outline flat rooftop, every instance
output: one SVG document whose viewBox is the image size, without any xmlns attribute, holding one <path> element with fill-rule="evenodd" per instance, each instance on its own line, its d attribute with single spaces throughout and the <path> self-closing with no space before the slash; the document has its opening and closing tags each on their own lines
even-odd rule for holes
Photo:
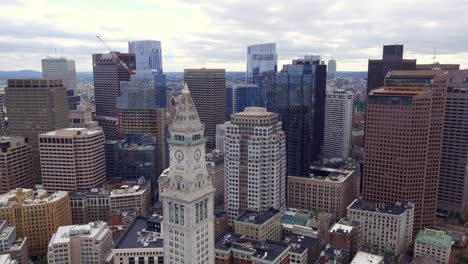
<svg viewBox="0 0 468 264">
<path fill-rule="evenodd" d="M 143 248 L 163 248 L 163 240 L 160 233 L 148 231 L 148 224 L 149 217 L 137 216 L 132 223 L 122 235 L 115 245 L 114 249 L 120 249 Z"/>
<path fill-rule="evenodd" d="M 271 219 L 276 215 L 280 213 L 280 211 L 276 209 L 272 208 L 271 207 L 268 211 L 262 212 L 250 211 L 246 211 L 235 220 L 234 222 L 247 223 L 259 225 L 262 225 Z"/>
<path fill-rule="evenodd" d="M 76 136 L 93 135 L 101 133 L 103 133 L 104 132 L 100 129 L 96 129 L 78 128 L 66 128 L 64 129 L 60 129 L 53 131 L 41 134 L 39 135 L 42 137 L 62 136 Z"/>
<path fill-rule="evenodd" d="M 300 254 L 302 253 L 309 248 L 314 248 L 315 244 L 318 248 L 319 240 L 318 238 L 303 236 L 294 234 L 289 236 L 283 241 L 290 245 L 290 252 L 297 253 L 295 254 Z"/>
<path fill-rule="evenodd" d="M 227 252 L 231 250 L 235 251 L 239 251 L 243 254 L 251 255 L 253 259 L 254 258 L 265 260 L 271 262 L 284 253 L 284 252 L 289 250 L 290 246 L 288 243 L 284 242 L 267 240 L 265 241 L 259 241 L 243 238 L 243 236 L 239 234 L 233 233 L 223 233 L 215 239 L 215 250 L 223 251 Z"/>
<path fill-rule="evenodd" d="M 96 237 L 101 229 L 107 226 L 104 222 L 95 222 L 84 225 L 78 225 L 60 226 L 50 240 L 49 244 L 57 244 L 66 243 L 70 242 L 70 237 L 84 237 L 92 239 L 94 238 L 99 239 L 99 237 Z"/>
<path fill-rule="evenodd" d="M 287 176 L 290 177 L 295 177 L 304 178 L 312 180 L 319 181 L 335 183 L 339 183 L 343 182 L 350 176 L 355 172 L 351 170 L 345 170 L 325 167 L 321 167 L 311 166 L 310 169 L 310 174 L 307 176 Z"/>
<path fill-rule="evenodd" d="M 352 204 L 348 206 L 348 209 L 358 210 L 363 211 L 379 213 L 386 214 L 399 215 L 403 214 L 407 210 L 408 210 L 412 208 L 415 208 L 407 205 L 398 205 L 400 204 L 391 205 L 380 203 L 376 203 L 369 201 L 364 200 L 356 199 Z"/>
<path fill-rule="evenodd" d="M 378 264 L 383 263 L 384 259 L 384 257 L 377 255 L 372 254 L 361 251 L 358 251 L 351 263 L 352 264 Z"/>
</svg>

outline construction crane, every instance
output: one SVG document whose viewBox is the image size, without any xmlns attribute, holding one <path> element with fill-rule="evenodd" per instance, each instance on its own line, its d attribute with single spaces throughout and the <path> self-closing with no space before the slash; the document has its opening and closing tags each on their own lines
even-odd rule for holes
<svg viewBox="0 0 468 264">
<path fill-rule="evenodd" d="M 96 36 L 100 41 L 103 45 L 109 52 L 117 62 L 121 64 L 128 72 L 128 73 L 132 75 L 136 74 L 135 71 L 134 71 L 128 67 L 128 65 L 121 59 L 120 58 L 117 54 L 110 49 L 110 48 L 103 40 L 100 36 Z"/>
</svg>

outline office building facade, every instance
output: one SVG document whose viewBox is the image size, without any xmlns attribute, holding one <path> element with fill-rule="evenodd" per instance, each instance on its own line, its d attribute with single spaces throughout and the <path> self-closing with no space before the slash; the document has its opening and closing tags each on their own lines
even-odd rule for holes
<svg viewBox="0 0 468 264">
<path fill-rule="evenodd" d="M 8 81 L 8 85 L 5 89 L 6 95 L 6 106 L 8 110 L 9 135 L 27 137 L 32 148 L 33 162 L 33 174 L 36 178 L 35 183 L 42 183 L 41 174 L 39 148 L 39 142 L 38 138 L 39 134 L 64 128 L 69 127 L 69 112 L 67 104 L 67 92 L 61 80 L 33 79 L 14 79 Z"/>
<path fill-rule="evenodd" d="M 436 263 L 446 264 L 450 263 L 450 255 L 451 251 L 452 241 L 451 237 L 445 232 L 431 229 L 425 229 L 419 231 L 417 237 L 416 235 L 414 250 L 414 255 L 416 258 L 426 256 L 430 256 L 436 259 Z"/>
<path fill-rule="evenodd" d="M 141 41 L 132 41 L 128 43 L 128 52 L 135 55 L 136 68 L 135 68 L 137 72 L 144 71 L 148 71 L 146 70 L 152 71 L 156 73 L 162 73 L 163 69 L 162 64 L 162 50 L 160 41 L 148 40 L 143 40 Z"/>
<path fill-rule="evenodd" d="M 18 188 L 0 196 L 0 198 L 3 202 L 0 208 L 0 218 L 6 221 L 7 225 L 16 227 L 18 237 L 28 237 L 28 247 L 30 256 L 42 256 L 47 254 L 47 246 L 50 238 L 54 232 L 58 227 L 71 224 L 71 213 L 69 196 L 67 192 L 61 191 L 48 195 L 46 190 L 40 189 L 36 191 L 30 189 L 26 189 Z"/>
<path fill-rule="evenodd" d="M 441 159 L 438 197 L 437 208 L 443 213 L 468 217 L 468 119 L 465 114 L 468 113 L 468 70 L 455 71 L 449 71 L 448 76 L 445 112 L 443 138 Z"/>
<path fill-rule="evenodd" d="M 103 222 L 93 222 L 85 225 L 76 225 L 60 226 L 52 236 L 48 245 L 47 259 L 49 264 L 69 264 L 92 263 L 101 264 L 105 263 L 107 256 L 111 253 L 112 243 L 112 235 L 107 224 Z"/>
<path fill-rule="evenodd" d="M 383 45 L 383 58 L 375 60 L 368 60 L 367 95 L 372 90 L 383 86 L 385 77 L 389 71 L 396 70 L 416 70 L 416 60 L 408 59 L 403 59 L 403 45 Z"/>
<path fill-rule="evenodd" d="M 206 147 L 207 153 L 215 148 L 216 125 L 225 123 L 226 113 L 226 75 L 224 69 L 184 69 L 184 81 L 188 86 L 200 119 L 205 126 L 205 130 L 204 134 L 207 138 Z"/>
<path fill-rule="evenodd" d="M 104 183 L 106 179 L 106 173 L 104 147 L 104 135 L 102 129 L 89 130 L 85 128 L 66 128 L 39 135 L 39 144 L 43 185 L 49 192 L 56 191 L 68 191 L 87 190 L 98 187 Z"/>
<path fill-rule="evenodd" d="M 363 185 L 362 199 L 378 202 L 393 204 L 397 202 L 405 203 L 410 202 L 415 203 L 414 233 L 425 227 L 432 227 L 435 221 L 440 162 L 442 148 L 444 115 L 447 75 L 445 71 L 392 71 L 387 74 L 384 88 L 375 89 L 369 94 L 367 104 L 366 128 Z"/>
<path fill-rule="evenodd" d="M 332 59 L 328 61 L 328 66 L 327 79 L 332 80 L 336 80 L 336 77 L 337 65 L 335 60 Z"/>
<path fill-rule="evenodd" d="M 325 123 L 323 153 L 323 159 L 339 159 L 344 160 L 349 157 L 351 150 L 351 143 L 352 125 L 354 106 L 354 95 L 352 92 L 341 90 L 335 90 L 326 93 Z"/>
<path fill-rule="evenodd" d="M 120 93 L 120 81 L 129 81 L 131 75 L 125 68 L 111 53 L 107 54 L 92 54 L 93 66 L 93 74 L 95 97 L 96 113 L 95 120 L 99 122 L 99 126 L 103 128 L 106 140 L 113 139 L 119 139 L 117 131 L 118 123 L 116 109 L 116 101 Z M 126 53 L 114 52 L 130 69 L 135 69 L 135 55 Z"/>
<path fill-rule="evenodd" d="M 282 70 L 276 75 L 276 111 L 280 116 L 286 136 L 288 176 L 307 176 L 310 164 L 320 159 L 322 150 L 324 131 L 326 84 L 326 65 L 320 65 L 318 61 L 313 61 L 305 59 L 292 60 L 294 64 L 284 65 Z"/>
<path fill-rule="evenodd" d="M 261 89 L 258 85 L 242 84 L 233 84 L 232 87 L 227 87 L 227 93 L 231 95 L 226 97 L 232 99 L 227 101 L 226 112 L 228 115 L 230 120 L 231 115 L 239 112 L 243 112 L 246 107 L 263 107 L 263 102 Z"/>
<path fill-rule="evenodd" d="M 265 44 L 252 45 L 247 47 L 247 65 L 246 84 L 261 84 L 261 77 L 264 72 L 271 71 L 277 71 L 277 64 L 276 43 L 269 43 Z"/>
<path fill-rule="evenodd" d="M 0 140 L 0 194 L 6 193 L 13 189 L 20 188 L 33 188 L 35 184 L 35 179 L 33 176 L 32 155 L 31 146 L 29 143 L 27 138 L 16 136 L 18 137 L 1 137 Z"/>
<path fill-rule="evenodd" d="M 251 107 L 242 112 L 235 114 L 230 122 L 226 122 L 225 155 L 225 171 L 226 193 L 225 208 L 228 213 L 230 224 L 237 217 L 247 210 L 260 212 L 267 211 L 270 207 L 281 210 L 285 208 L 286 204 L 286 157 L 285 134 L 281 127 L 281 123 L 277 114 L 269 112 L 264 108 Z"/>
</svg>

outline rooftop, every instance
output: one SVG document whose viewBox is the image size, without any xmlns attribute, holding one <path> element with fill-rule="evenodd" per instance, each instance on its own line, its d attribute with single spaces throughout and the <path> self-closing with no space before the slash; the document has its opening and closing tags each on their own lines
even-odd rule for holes
<svg viewBox="0 0 468 264">
<path fill-rule="evenodd" d="M 93 135 L 101 133 L 103 133 L 104 132 L 100 129 L 96 129 L 78 128 L 66 128 L 64 129 L 60 129 L 53 131 L 41 134 L 39 135 L 42 137 L 62 136 L 76 136 Z"/>
<path fill-rule="evenodd" d="M 7 193 L 0 195 L 0 207 L 10 207 L 15 204 L 22 204 L 22 206 L 30 206 L 49 203 L 54 202 L 68 195 L 67 191 L 59 191 L 52 194 L 48 195 L 46 190 L 42 189 L 37 189 L 36 191 L 29 189 L 19 188 L 12 190 Z"/>
<path fill-rule="evenodd" d="M 311 180 L 337 183 L 341 183 L 348 179 L 348 177 L 352 175 L 355 171 L 338 169 L 334 168 L 320 167 L 311 166 L 310 168 L 310 172 L 309 176 L 294 176 L 292 177 L 308 178 Z"/>
<path fill-rule="evenodd" d="M 122 235 L 113 248 L 119 249 L 140 248 L 163 248 L 163 241 L 161 238 L 161 234 L 153 231 L 148 231 L 148 223 L 151 218 L 142 216 L 137 216 L 127 229 Z"/>
<path fill-rule="evenodd" d="M 318 238 L 303 236 L 294 234 L 289 236 L 283 241 L 290 245 L 290 252 L 300 254 L 302 253 L 309 248 L 313 248 L 313 245 L 317 245 L 318 248 L 319 240 Z"/>
<path fill-rule="evenodd" d="M 260 241 L 245 239 L 242 235 L 234 233 L 223 233 L 215 239 L 215 250 L 228 252 L 232 250 L 236 251 L 237 250 L 242 252 L 242 254 L 247 254 L 252 256 L 252 258 L 260 259 L 272 262 L 290 248 L 289 244 L 285 242 L 274 241 L 268 240 L 264 241 Z"/>
<path fill-rule="evenodd" d="M 247 107 L 246 106 L 245 111 L 236 113 L 236 117 L 246 116 L 261 117 L 266 117 L 272 115 L 276 114 L 275 113 L 269 112 L 266 111 L 266 108 L 258 107 Z"/>
<path fill-rule="evenodd" d="M 414 204 L 408 203 L 408 205 L 402 205 L 399 203 L 394 204 L 396 205 L 390 205 L 382 203 L 376 203 L 369 201 L 364 200 L 356 199 L 352 204 L 348 206 L 348 209 L 358 210 L 363 211 L 379 213 L 385 214 L 400 215 L 404 213 L 408 210 L 414 208 Z"/>
<path fill-rule="evenodd" d="M 452 240 L 450 235 L 448 235 L 445 231 L 441 231 L 430 229 L 425 229 L 419 231 L 416 238 L 416 243 L 420 243 L 428 246 L 443 249 L 450 249 L 452 244 Z"/>
<path fill-rule="evenodd" d="M 143 180 L 138 182 L 130 181 L 132 182 L 125 182 L 121 183 L 107 184 L 102 188 L 93 188 L 87 191 L 73 191 L 69 192 L 70 198 L 80 197 L 84 197 L 90 195 L 109 195 L 113 197 L 125 195 L 138 195 L 144 192 L 148 188 L 150 187 L 150 183 Z"/>
<path fill-rule="evenodd" d="M 241 223 L 248 223 L 258 225 L 262 225 L 267 222 L 271 219 L 276 215 L 280 213 L 280 211 L 276 209 L 272 208 L 271 207 L 268 211 L 262 212 L 250 211 L 246 211 L 235 220 L 234 222 Z"/>
<path fill-rule="evenodd" d="M 432 78 L 443 74 L 447 72 L 448 71 L 442 70 L 393 70 L 389 72 L 388 72 L 385 78 L 396 78 L 400 77 L 411 78 Z"/>
<path fill-rule="evenodd" d="M 54 244 L 69 243 L 72 237 L 84 237 L 92 239 L 99 239 L 99 237 L 96 237 L 100 232 L 103 228 L 107 228 L 107 224 L 103 222 L 94 222 L 84 225 L 78 225 L 60 226 L 52 237 L 49 243 L 50 245 Z"/>
<path fill-rule="evenodd" d="M 372 254 L 361 251 L 358 251 L 351 263 L 352 264 L 376 264 L 383 263 L 384 259 L 384 257 L 377 255 Z"/>
</svg>

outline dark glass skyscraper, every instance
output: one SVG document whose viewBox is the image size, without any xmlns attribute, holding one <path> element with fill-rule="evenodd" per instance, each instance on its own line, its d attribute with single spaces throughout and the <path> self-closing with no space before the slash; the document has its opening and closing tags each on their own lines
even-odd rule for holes
<svg viewBox="0 0 468 264">
<path fill-rule="evenodd" d="M 266 44 L 260 44 L 248 46 L 247 51 L 247 66 L 246 83 L 251 84 L 260 84 L 262 73 L 269 71 L 277 71 L 277 64 L 276 43 L 268 43 Z"/>
<path fill-rule="evenodd" d="M 232 87 L 227 87 L 226 103 L 227 101 L 226 112 L 230 121 L 230 115 L 239 112 L 243 112 L 246 107 L 263 107 L 262 93 L 261 89 L 258 85 L 246 84 L 233 84 Z"/>
<path fill-rule="evenodd" d="M 407 59 L 403 59 L 403 45 L 383 45 L 383 59 L 373 60 L 369 60 L 368 67 L 367 94 L 373 89 L 382 87 L 384 84 L 384 79 L 387 73 L 392 70 L 416 70 L 416 60 Z"/>
<path fill-rule="evenodd" d="M 315 61 L 303 59 L 293 60 L 293 64 L 284 65 L 282 70 L 276 75 L 276 112 L 279 113 L 283 124 L 283 129 L 286 133 L 287 159 L 287 168 L 288 176 L 300 176 L 309 174 L 309 167 L 311 163 L 320 159 L 323 142 L 325 107 L 326 83 L 326 65 L 320 65 L 320 61 Z"/>
<path fill-rule="evenodd" d="M 268 112 L 276 112 L 276 77 L 277 71 L 275 70 L 271 70 L 273 71 L 268 71 L 263 73 L 261 77 L 260 88 L 261 86 L 264 107 L 266 108 Z"/>
</svg>

